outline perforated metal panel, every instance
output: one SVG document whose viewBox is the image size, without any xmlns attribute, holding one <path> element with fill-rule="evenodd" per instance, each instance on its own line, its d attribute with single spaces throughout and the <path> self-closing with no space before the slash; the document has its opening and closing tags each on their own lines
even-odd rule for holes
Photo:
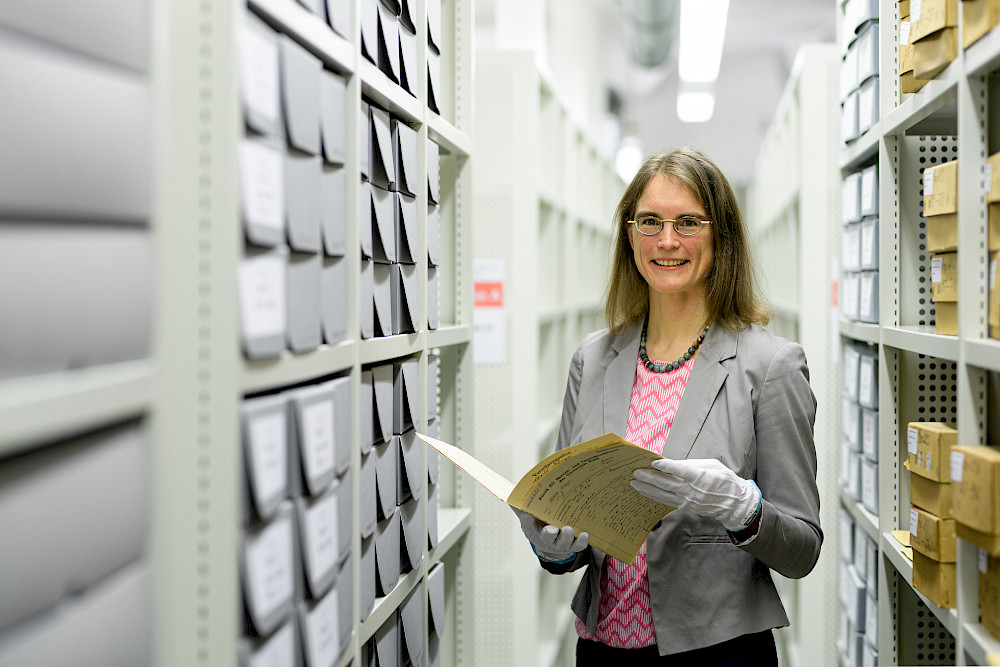
<svg viewBox="0 0 1000 667">
<path fill-rule="evenodd" d="M 955 639 L 945 626 L 941 624 L 923 602 L 906 584 L 898 586 L 900 593 L 897 601 L 898 619 L 899 654 L 895 664 L 908 665 L 956 665 L 956 644 Z"/>
</svg>

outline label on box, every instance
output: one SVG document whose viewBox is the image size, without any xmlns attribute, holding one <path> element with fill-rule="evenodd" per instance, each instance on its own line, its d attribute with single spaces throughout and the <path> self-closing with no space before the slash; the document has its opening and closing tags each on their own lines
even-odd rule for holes
<svg viewBox="0 0 1000 667">
<path fill-rule="evenodd" d="M 901 46 L 905 46 L 909 44 L 909 37 L 911 22 L 909 21 L 902 21 L 900 26 L 899 43 Z M 912 3 L 911 5 L 911 12 L 912 10 Z"/>
<path fill-rule="evenodd" d="M 922 7 L 922 0 L 911 0 L 910 7 L 910 14 L 911 22 L 915 22 L 920 20 Z"/>
<path fill-rule="evenodd" d="M 875 202 L 874 193 L 875 195 L 875 177 L 876 173 L 874 169 L 869 169 L 862 172 L 861 189 L 861 194 L 862 210 L 870 210 L 874 208 Z"/>
<path fill-rule="evenodd" d="M 276 631 L 274 635 L 251 656 L 247 667 L 293 667 L 295 663 L 296 648 L 295 643 L 298 638 L 294 635 L 292 623 L 286 623 L 282 628 Z"/>
<path fill-rule="evenodd" d="M 334 426 L 334 406 L 332 400 L 325 400 L 306 406 L 302 413 L 302 429 L 303 447 L 307 471 L 311 474 L 316 475 L 321 474 L 332 468 L 334 464 L 334 444 L 333 440 Z"/>
<path fill-rule="evenodd" d="M 274 229 L 282 229 L 284 222 L 285 203 L 284 180 L 284 159 L 280 150 L 256 141 L 243 140 L 239 148 L 239 162 L 244 216 L 248 223 Z"/>
<path fill-rule="evenodd" d="M 253 419 L 250 425 L 250 447 L 252 451 L 252 470 L 256 495 L 265 499 L 271 498 L 282 491 L 287 480 L 286 423 L 284 412 L 261 416 Z"/>
<path fill-rule="evenodd" d="M 992 288 L 996 289 L 998 287 L 996 282 L 997 272 L 997 261 L 990 261 L 989 276 L 989 284 Z"/>
<path fill-rule="evenodd" d="M 862 284 L 860 302 L 860 314 L 863 319 L 871 314 L 872 302 L 872 291 L 873 283 L 869 280 L 862 279 Z M 862 382 L 862 390 L 860 395 L 867 396 L 870 389 L 870 380 L 866 388 Z M 867 374 L 862 375 L 863 379 Z"/>
<path fill-rule="evenodd" d="M 327 594 L 308 615 L 306 631 L 307 635 L 308 665 L 326 665 L 335 664 L 339 649 L 339 615 L 337 590 Z"/>
<path fill-rule="evenodd" d="M 869 443 L 875 443 L 875 437 L 876 419 L 869 417 L 870 412 L 863 415 L 862 425 L 863 437 L 863 449 L 867 452 L 871 446 Z"/>
<path fill-rule="evenodd" d="M 964 452 L 958 451 L 952 451 L 950 461 L 950 473 L 951 481 L 955 483 L 961 483 L 963 479 L 964 465 Z"/>
<path fill-rule="evenodd" d="M 859 400 L 862 404 L 870 406 L 875 403 L 873 392 L 873 381 L 874 367 L 870 364 L 865 364 L 863 359 L 860 375 L 859 390 Z M 863 314 L 867 312 L 867 309 L 862 309 Z M 864 294 L 861 298 L 864 299 Z M 870 290 L 863 290 L 867 292 Z"/>
<path fill-rule="evenodd" d="M 277 610 L 282 604 L 292 598 L 294 591 L 291 520 L 283 520 L 268 526 L 247 551 L 247 575 L 254 605 L 260 616 L 265 617 Z"/>
<path fill-rule="evenodd" d="M 277 123 L 280 112 L 279 105 L 279 58 L 277 42 L 248 27 L 244 27 L 240 33 L 240 61 L 241 66 L 240 79 L 247 107 L 265 118 L 268 122 Z"/>
<path fill-rule="evenodd" d="M 908 453 L 916 455 L 918 450 L 918 432 L 916 428 L 908 428 L 907 435 L 907 441 Z"/>
<path fill-rule="evenodd" d="M 984 169 L 984 190 L 988 193 L 992 188 L 992 170 L 993 164 L 987 163 Z"/>
<path fill-rule="evenodd" d="M 910 526 L 909 530 L 912 536 L 918 536 L 919 513 L 915 509 L 911 509 L 910 516 Z"/>
<path fill-rule="evenodd" d="M 286 296 L 285 275 L 285 261 L 281 256 L 265 255 L 244 260 L 240 266 L 239 294 L 242 327 L 245 337 L 252 339 L 283 335 L 285 327 L 285 300 Z"/>
<path fill-rule="evenodd" d="M 979 548 L 978 551 L 978 568 L 981 573 L 985 575 L 988 573 L 988 559 L 989 553 L 985 549 Z"/>
<path fill-rule="evenodd" d="M 874 251 L 875 224 L 865 224 L 862 226 L 861 245 L 861 260 L 863 266 L 868 266 L 875 262 Z"/>
<path fill-rule="evenodd" d="M 337 494 L 333 493 L 319 502 L 306 513 L 306 525 L 308 556 L 313 568 L 313 574 L 324 574 L 336 564 L 339 551 L 337 542 L 338 530 L 338 515 Z"/>
<path fill-rule="evenodd" d="M 943 258 L 939 256 L 936 256 L 932 258 L 931 275 L 932 283 L 942 283 L 943 263 Z"/>
<path fill-rule="evenodd" d="M 932 196 L 934 188 L 934 171 L 931 169 L 926 169 L 923 174 L 924 178 L 924 183 L 923 196 Z"/>
<path fill-rule="evenodd" d="M 925 452 L 924 465 L 925 469 L 929 471 L 932 469 L 932 455 L 931 451 Z"/>
</svg>

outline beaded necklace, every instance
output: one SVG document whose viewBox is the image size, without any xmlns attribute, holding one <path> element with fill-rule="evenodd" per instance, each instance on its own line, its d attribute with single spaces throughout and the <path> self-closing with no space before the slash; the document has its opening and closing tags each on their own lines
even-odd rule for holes
<svg viewBox="0 0 1000 667">
<path fill-rule="evenodd" d="M 640 359 L 648 370 L 657 373 L 666 373 L 676 370 L 686 363 L 696 352 L 702 343 L 709 329 L 710 324 L 705 329 L 683 355 L 673 362 L 668 363 L 664 365 L 655 364 L 649 358 L 647 354 L 646 345 L 648 322 L 648 315 L 643 326 L 640 343 L 639 351 Z"/>
</svg>

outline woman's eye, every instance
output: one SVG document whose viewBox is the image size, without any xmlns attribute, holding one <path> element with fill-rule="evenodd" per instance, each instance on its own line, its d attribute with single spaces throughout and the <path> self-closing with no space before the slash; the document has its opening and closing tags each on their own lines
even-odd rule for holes
<svg viewBox="0 0 1000 667">
<path fill-rule="evenodd" d="M 681 225 L 688 228 L 692 228 L 700 226 L 700 221 L 698 219 L 691 217 L 682 217 L 680 220 Z"/>
</svg>

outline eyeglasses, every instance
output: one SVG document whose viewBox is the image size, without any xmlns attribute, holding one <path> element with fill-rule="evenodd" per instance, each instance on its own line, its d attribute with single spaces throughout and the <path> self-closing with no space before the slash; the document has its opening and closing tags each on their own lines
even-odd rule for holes
<svg viewBox="0 0 1000 667">
<path fill-rule="evenodd" d="M 679 235 L 692 236 L 698 234 L 704 225 L 709 225 L 713 223 L 708 220 L 702 220 L 692 216 L 681 216 L 677 219 L 660 219 L 653 216 L 643 216 L 635 220 L 627 221 L 627 224 L 634 225 L 637 231 L 644 235 L 651 236 L 656 235 L 662 231 L 664 224 L 668 222 L 672 223 L 673 228 Z"/>
</svg>

